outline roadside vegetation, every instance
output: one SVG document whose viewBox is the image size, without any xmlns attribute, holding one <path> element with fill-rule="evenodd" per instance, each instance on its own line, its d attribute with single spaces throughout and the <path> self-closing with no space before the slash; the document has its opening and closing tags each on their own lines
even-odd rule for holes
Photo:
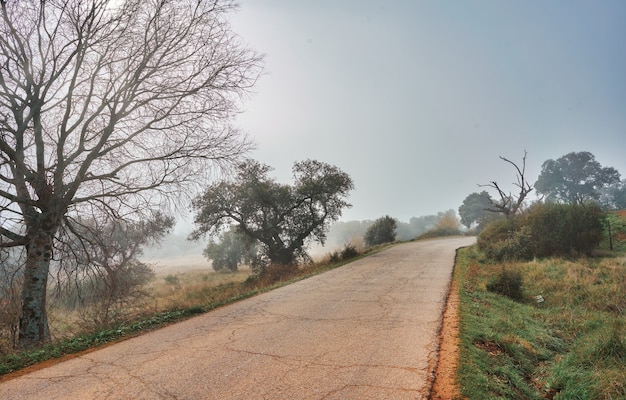
<svg viewBox="0 0 626 400">
<path fill-rule="evenodd" d="M 557 255 L 529 256 L 528 249 L 521 245 L 532 236 L 532 229 L 521 226 L 508 239 L 494 240 L 493 230 L 487 233 L 489 244 L 459 250 L 454 278 L 460 285 L 460 357 L 458 371 L 458 382 L 462 397 L 472 399 L 626 399 L 626 239 L 626 212 L 609 212 L 607 218 L 611 225 L 611 239 L 608 235 L 608 224 L 604 224 L 604 239 L 588 254 L 588 248 L 559 250 Z M 563 209 L 556 207 L 550 211 L 562 213 Z M 587 235 L 595 241 L 594 235 Z"/>
<path fill-rule="evenodd" d="M 347 243 L 342 249 L 331 253 L 318 262 L 307 264 L 295 269 L 291 266 L 283 267 L 272 265 L 267 267 L 264 274 L 260 275 L 253 274 L 249 269 L 241 269 L 234 273 L 190 272 L 164 275 L 155 277 L 143 290 L 145 295 L 141 300 L 128 305 L 123 311 L 123 318 L 99 326 L 86 316 L 98 315 L 92 308 L 92 313 L 81 310 L 71 311 L 63 307 L 53 307 L 50 311 L 50 325 L 55 341 L 34 349 L 14 351 L 8 343 L 0 343 L 0 376 L 46 361 L 77 353 L 109 343 L 130 338 L 143 332 L 161 327 L 208 311 L 224 305 L 256 295 L 338 267 L 347 263 L 381 250 L 385 247 L 359 248 Z"/>
</svg>

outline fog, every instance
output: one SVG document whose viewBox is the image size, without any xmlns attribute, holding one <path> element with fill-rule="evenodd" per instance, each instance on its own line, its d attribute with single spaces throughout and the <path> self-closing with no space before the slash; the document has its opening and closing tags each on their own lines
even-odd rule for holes
<svg viewBox="0 0 626 400">
<path fill-rule="evenodd" d="M 488 189 L 477 185 L 497 181 L 505 191 L 515 192 L 516 170 L 499 159 L 499 155 L 519 164 L 527 150 L 526 178 L 532 185 L 537 180 L 542 163 L 574 151 L 590 151 L 601 165 L 613 167 L 626 175 L 626 23 L 626 1 L 539 0 L 496 2 L 474 0 L 459 2 L 414 0 L 382 1 L 315 1 L 241 0 L 239 11 L 230 18 L 235 31 L 254 49 L 265 54 L 265 74 L 260 78 L 251 97 L 246 99 L 237 123 L 257 145 L 250 156 L 275 168 L 273 174 L 279 182 L 290 183 L 292 162 L 310 158 L 334 164 L 352 176 L 356 187 L 349 199 L 353 206 L 345 210 L 337 229 L 329 232 L 329 244 L 340 244 L 350 237 L 348 228 L 389 215 L 408 225 L 411 219 L 457 209 L 470 193 Z M 182 222 L 179 229 L 183 238 L 191 229 L 191 224 Z M 534 191 L 527 200 L 537 199 Z M 202 246 L 192 251 L 201 254 Z"/>
<path fill-rule="evenodd" d="M 258 82 L 255 95 L 246 101 L 238 123 L 258 144 L 251 156 L 276 168 L 276 177 L 289 183 L 293 161 L 311 158 L 337 165 L 352 176 L 357 187 L 350 199 L 354 207 L 345 211 L 344 220 L 372 220 L 387 214 L 406 222 L 413 216 L 430 215 L 450 209 L 457 209 L 467 195 L 480 189 L 476 186 L 495 180 L 514 191 L 515 172 L 497 157 L 502 156 L 519 163 L 528 150 L 527 173 L 530 183 L 536 182 L 542 162 L 576 151 L 590 151 L 603 166 L 611 166 L 626 175 L 626 112 L 626 2 L 618 1 L 535 0 L 498 2 L 484 1 L 314 1 L 242 0 L 240 9 L 230 21 L 246 43 L 266 55 L 265 75 Z"/>
<path fill-rule="evenodd" d="M 151 247 L 145 249 L 142 260 L 151 264 L 157 273 L 163 274 L 203 269 L 211 269 L 211 264 L 202 253 L 210 238 L 197 241 L 189 241 L 187 238 L 192 228 L 187 221 L 183 220 L 172 233 L 168 235 L 159 245 Z M 322 259 L 332 252 L 343 248 L 349 244 L 359 247 L 365 246 L 363 238 L 368 228 L 373 224 L 375 220 L 353 220 L 351 221 L 337 221 L 333 223 L 327 233 L 327 237 L 323 246 L 318 243 L 311 243 L 308 247 L 308 253 L 315 260 Z M 415 238 L 435 226 L 439 220 L 446 212 L 441 211 L 435 215 L 429 215 L 410 218 L 407 222 L 397 220 L 396 241 L 407 241 Z M 447 213 L 455 213 L 455 210 L 448 210 Z"/>
</svg>

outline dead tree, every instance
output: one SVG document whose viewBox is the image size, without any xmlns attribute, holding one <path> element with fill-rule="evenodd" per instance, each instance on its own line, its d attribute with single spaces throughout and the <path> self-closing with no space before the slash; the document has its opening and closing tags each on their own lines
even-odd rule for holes
<svg viewBox="0 0 626 400">
<path fill-rule="evenodd" d="M 494 189 L 498 192 L 499 200 L 490 198 L 491 206 L 485 210 L 492 212 L 501 213 L 510 218 L 517 214 L 527 196 L 533 189 L 529 182 L 526 180 L 525 173 L 526 160 L 527 156 L 527 151 L 524 151 L 524 154 L 521 168 L 515 163 L 508 159 L 501 156 L 498 158 L 512 165 L 517 170 L 516 182 L 512 184 L 519 189 L 519 193 L 515 196 L 510 192 L 507 194 L 496 181 L 491 181 L 489 184 L 477 185 L 481 187 L 489 187 Z"/>
</svg>

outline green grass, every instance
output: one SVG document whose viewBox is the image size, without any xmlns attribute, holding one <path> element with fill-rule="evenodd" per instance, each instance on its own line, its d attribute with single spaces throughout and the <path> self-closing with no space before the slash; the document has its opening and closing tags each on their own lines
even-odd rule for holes
<svg viewBox="0 0 626 400">
<path fill-rule="evenodd" d="M 607 212 L 607 229 L 605 237 L 600 246 L 603 249 L 609 249 L 612 241 L 613 250 L 620 251 L 626 251 L 626 210 L 622 210 L 618 211 Z M 608 229 L 609 224 L 611 228 L 611 240 L 609 240 Z"/>
<path fill-rule="evenodd" d="M 523 297 L 520 301 L 486 290 L 488 286 L 503 268 L 502 264 L 489 263 L 475 247 L 460 250 L 454 275 L 460 284 L 460 331 L 461 343 L 458 375 L 462 396 L 472 399 L 626 399 L 626 260 L 623 256 L 573 261 L 549 259 L 525 263 L 508 263 L 505 268 L 520 272 L 523 280 Z M 546 301 L 538 304 L 533 296 L 541 294 Z"/>
</svg>

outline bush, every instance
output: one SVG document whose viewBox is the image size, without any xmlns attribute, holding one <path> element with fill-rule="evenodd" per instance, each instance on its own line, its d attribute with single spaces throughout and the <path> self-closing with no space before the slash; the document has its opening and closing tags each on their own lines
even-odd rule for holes
<svg viewBox="0 0 626 400">
<path fill-rule="evenodd" d="M 522 286 L 523 282 L 522 276 L 519 271 L 514 271 L 504 268 L 502 270 L 495 279 L 487 284 L 487 290 L 499 294 L 506 296 L 514 300 L 522 300 L 523 298 Z"/>
<path fill-rule="evenodd" d="M 355 257 L 359 255 L 359 253 L 354 244 L 348 243 L 341 252 L 341 259 L 343 260 L 347 260 Z"/>
<path fill-rule="evenodd" d="M 535 255 L 539 257 L 554 256 L 591 255 L 593 250 L 597 247 L 602 239 L 604 230 L 604 214 L 598 205 L 590 203 L 579 205 L 548 203 L 540 203 L 533 206 L 523 217 L 523 224 L 529 227 L 535 244 Z"/>
<path fill-rule="evenodd" d="M 389 216 L 378 218 L 367 230 L 364 239 L 368 246 L 372 246 L 395 241 L 397 224 L 396 220 L 395 220 Z"/>
<path fill-rule="evenodd" d="M 347 243 L 341 251 L 337 250 L 333 252 L 328 254 L 328 261 L 331 263 L 335 263 L 343 260 L 343 261 L 351 259 L 359 255 L 360 254 L 355 245 L 351 243 Z"/>
<path fill-rule="evenodd" d="M 491 223 L 482 231 L 477 240 L 478 247 L 489 258 L 497 261 L 510 260 L 528 260 L 538 257 L 591 255 L 593 250 L 598 246 L 603 236 L 604 225 L 603 221 L 604 215 L 600 208 L 594 204 L 572 205 L 549 203 L 539 203 L 534 205 L 522 215 L 507 219 L 497 220 Z"/>
<path fill-rule="evenodd" d="M 494 221 L 485 227 L 477 239 L 477 244 L 480 250 L 490 259 L 497 261 L 511 260 L 516 259 L 515 253 L 519 255 L 527 252 L 522 249 L 529 247 L 526 240 L 526 233 L 517 234 L 518 229 L 514 219 L 502 219 Z"/>
</svg>

